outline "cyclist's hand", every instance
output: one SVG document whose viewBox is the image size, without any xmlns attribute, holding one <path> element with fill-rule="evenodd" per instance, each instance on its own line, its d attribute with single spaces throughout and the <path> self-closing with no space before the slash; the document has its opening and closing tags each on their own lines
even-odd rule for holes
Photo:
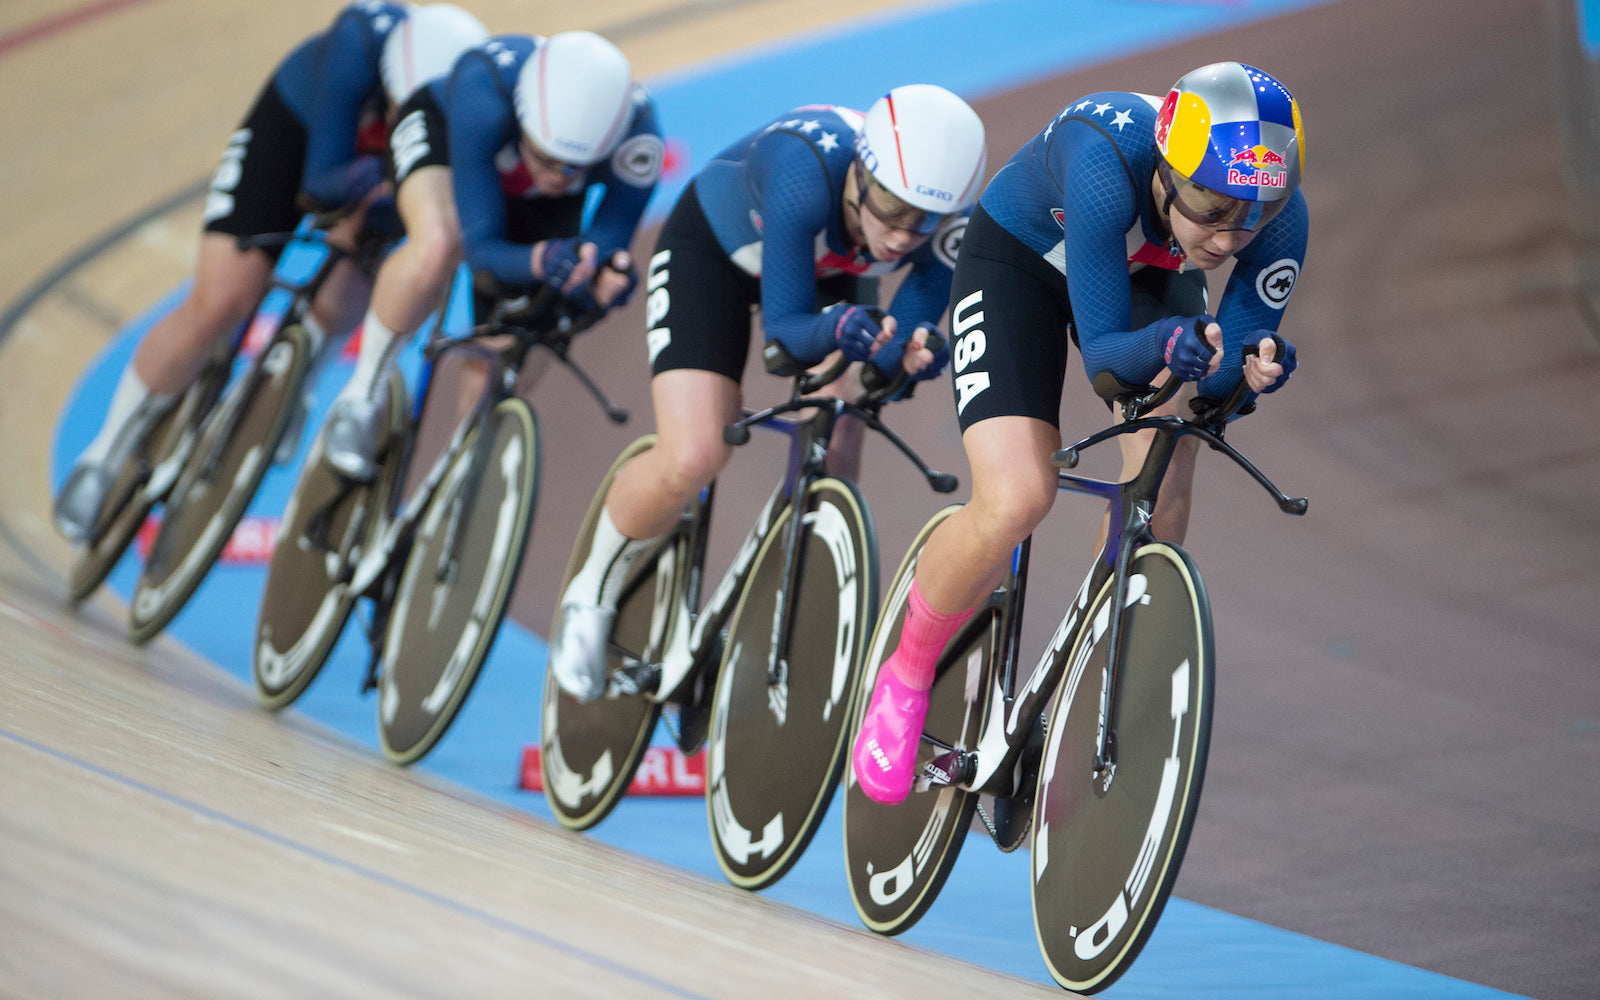
<svg viewBox="0 0 1600 1000">
<path fill-rule="evenodd" d="M 1261 330 L 1245 337 L 1247 343 L 1253 340 L 1258 342 L 1259 354 L 1248 356 L 1244 359 L 1243 370 L 1244 377 L 1252 390 L 1258 393 L 1272 393 L 1286 383 L 1297 366 L 1295 346 L 1279 337 L 1284 346 L 1282 357 L 1277 357 L 1277 347 L 1271 331 Z"/>
<path fill-rule="evenodd" d="M 1217 371 L 1221 361 L 1222 330 L 1210 315 L 1204 314 L 1194 317 L 1168 319 L 1165 327 L 1166 335 L 1163 357 L 1169 370 L 1181 381 L 1198 381 Z"/>
<path fill-rule="evenodd" d="M 598 251 L 594 244 L 577 238 L 561 238 L 543 241 L 534 245 L 532 251 L 532 273 L 536 278 L 559 289 L 563 295 L 570 295 L 586 286 L 594 276 Z"/>
<path fill-rule="evenodd" d="M 924 322 L 918 324 L 911 332 L 903 346 L 903 353 L 900 359 L 900 365 L 913 380 L 924 381 L 935 378 L 944 370 L 950 359 L 950 348 L 934 323 Z M 882 350 L 874 361 L 878 364 L 893 347 Z M 926 346 L 931 338 L 938 349 L 934 350 Z"/>
<path fill-rule="evenodd" d="M 594 297 L 599 306 L 608 310 L 625 306 L 630 299 L 637 286 L 638 276 L 632 257 L 626 250 L 618 250 L 600 266 L 594 281 Z"/>
<path fill-rule="evenodd" d="M 842 303 L 829 308 L 825 313 L 834 319 L 834 339 L 839 350 L 852 362 L 866 361 L 892 339 L 895 329 L 895 319 L 874 307 Z"/>
</svg>

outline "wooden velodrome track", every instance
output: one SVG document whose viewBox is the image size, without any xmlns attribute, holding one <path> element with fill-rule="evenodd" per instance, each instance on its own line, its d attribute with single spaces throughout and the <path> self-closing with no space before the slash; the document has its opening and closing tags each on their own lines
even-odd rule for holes
<svg viewBox="0 0 1600 1000">
<path fill-rule="evenodd" d="M 1594 996 L 1600 890 L 1600 464 L 1600 361 L 1577 283 L 1590 224 L 1564 192 L 1551 46 L 1562 34 L 1554 0 L 1344 0 L 1264 24 L 1102 65 L 981 102 L 996 165 L 1070 97 L 1098 88 L 1156 91 L 1196 64 L 1233 57 L 1272 68 L 1293 86 L 1308 116 L 1312 251 L 1285 330 L 1301 349 L 1302 373 L 1234 437 L 1287 490 L 1313 498 L 1307 519 L 1289 520 L 1232 470 L 1202 462 L 1191 548 L 1205 571 L 1218 618 L 1221 691 L 1204 803 L 1177 894 L 1210 906 L 1452 976 L 1542 998 Z M 66 550 L 46 525 L 49 438 L 73 379 L 114 330 L 187 275 L 198 215 L 184 202 L 29 304 L 0 350 L 0 996 L 178 995 L 923 996 L 1050 993 L 670 871 L 384 764 L 295 716 L 267 717 L 246 690 L 167 639 L 138 652 L 122 642 L 122 612 L 109 597 L 75 615 L 59 599 Z M 0 8 L 0 177 L 0 308 L 12 304 L 58 261 L 201 177 L 271 63 L 337 6 L 322 0 L 253 5 L 114 0 L 21 44 L 4 41 L 62 14 L 58 3 L 15 0 Z M 646 78 L 732 48 L 894 3 L 755 0 L 739 3 L 593 0 L 577 15 L 569 5 L 478 0 L 472 6 L 493 29 L 548 32 L 583 25 L 613 34 Z M 539 400 L 550 454 L 517 617 L 543 632 L 566 535 L 611 456 L 639 428 L 603 429 L 571 387 L 551 379 Z M 888 563 L 937 503 L 894 458 L 865 475 Z M 583 355 L 637 411 L 646 398 L 637 309 L 582 342 Z M 1093 519 L 1064 500 L 1035 558 L 1034 595 L 1074 588 Z M 938 466 L 965 473 L 946 394 L 926 391 L 893 418 Z M 736 461 L 722 489 L 731 524 L 771 476 L 770 462 Z M 1068 435 L 1098 426 L 1104 413 L 1080 394 L 1063 411 Z M 1031 620 L 1033 650 L 1054 622 L 1043 612 Z"/>
</svg>

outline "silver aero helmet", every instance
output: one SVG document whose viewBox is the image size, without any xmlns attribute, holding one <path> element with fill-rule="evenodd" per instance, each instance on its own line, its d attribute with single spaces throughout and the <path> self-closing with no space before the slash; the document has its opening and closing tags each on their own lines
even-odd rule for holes
<svg viewBox="0 0 1600 1000">
<path fill-rule="evenodd" d="M 1235 62 L 1222 62 L 1195 69 L 1176 82 L 1164 100 L 1156 121 L 1157 168 L 1169 205 L 1191 220 L 1212 229 L 1256 230 L 1281 211 L 1301 182 L 1305 152 L 1304 129 L 1298 102 L 1280 81 L 1255 67 Z"/>
<path fill-rule="evenodd" d="M 516 112 L 523 133 L 539 153 L 565 164 L 585 167 L 606 158 L 617 145 L 627 128 L 632 104 L 633 85 L 630 62 L 616 46 L 596 33 L 570 30 L 544 39 L 519 72 L 515 93 Z"/>
<path fill-rule="evenodd" d="M 963 210 L 976 200 L 986 167 L 986 135 L 981 119 L 966 102 L 941 86 L 916 84 L 894 88 L 870 106 L 856 141 L 856 156 L 867 175 L 861 201 L 881 220 L 895 227 L 923 234 L 933 232 L 942 216 Z"/>
<path fill-rule="evenodd" d="M 392 106 L 400 106 L 421 87 L 436 78 L 448 75 L 458 58 L 467 50 L 482 44 L 490 38 L 489 32 L 477 18 L 459 6 L 446 3 L 436 3 L 412 8 L 406 18 L 388 34 L 381 54 L 380 71 L 386 94 Z"/>
</svg>

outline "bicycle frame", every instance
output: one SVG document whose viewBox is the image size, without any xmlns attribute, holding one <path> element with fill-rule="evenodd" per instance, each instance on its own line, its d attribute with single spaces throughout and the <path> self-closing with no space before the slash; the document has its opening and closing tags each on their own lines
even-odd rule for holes
<svg viewBox="0 0 1600 1000">
<path fill-rule="evenodd" d="M 694 610 L 704 578 L 704 560 L 715 483 L 703 490 L 688 513 L 662 543 L 664 549 L 688 535 L 690 562 L 682 593 L 671 598 L 680 602 L 673 632 L 666 637 L 660 663 L 630 662 L 617 683 L 620 689 L 670 701 L 686 679 L 705 668 L 719 645 L 719 636 L 733 612 L 737 596 L 744 590 L 757 552 L 785 511 L 793 512 L 785 531 L 784 576 L 791 590 L 799 577 L 800 547 L 803 543 L 799 503 L 812 483 L 826 475 L 827 442 L 839 414 L 847 404 L 837 399 L 838 407 L 826 407 L 806 420 L 788 421 L 765 417 L 756 422 L 790 437 L 790 453 L 785 475 L 764 505 L 703 610 Z M 769 662 L 769 679 L 778 674 L 777 653 L 790 632 L 792 614 L 787 593 L 779 594 L 779 627 L 775 630 Z M 638 587 L 643 574 L 624 587 L 624 596 Z"/>
<path fill-rule="evenodd" d="M 631 651 L 614 649 L 626 664 L 613 676 L 610 693 L 642 694 L 663 702 L 677 698 L 684 683 L 712 665 L 710 661 L 720 649 L 720 637 L 747 582 L 757 553 L 785 511 L 792 513 L 785 529 L 783 574 L 785 585 L 777 594 L 776 621 L 768 657 L 769 684 L 785 682 L 787 667 L 779 655 L 793 629 L 793 597 L 798 591 L 804 545 L 802 502 L 813 483 L 827 476 L 828 443 L 839 419 L 848 413 L 887 438 L 915 464 L 937 491 L 948 492 L 956 488 L 953 476 L 932 472 L 923 460 L 877 416 L 879 408 L 901 385 L 903 380 L 869 390 L 862 403 L 810 394 L 843 375 L 849 364 L 846 360 L 826 371 L 798 377 L 789 402 L 750 414 L 724 430 L 724 439 L 735 445 L 748 440 L 748 428 L 757 425 L 783 433 L 791 439 L 785 474 L 758 515 L 704 609 L 695 612 L 704 571 L 704 550 L 715 483 L 702 492 L 681 522 L 656 550 L 663 551 L 688 535 L 691 562 L 682 593 L 671 598 L 679 602 L 672 633 L 665 637 L 660 663 L 643 662 Z M 624 599 L 638 587 L 649 572 L 644 569 L 623 587 Z M 801 419 L 778 419 L 781 415 L 803 409 L 817 411 Z"/>
<path fill-rule="evenodd" d="M 948 648 L 962 650 L 999 615 L 1003 626 L 996 657 L 999 667 L 987 673 L 994 690 L 974 748 L 944 747 L 921 780 L 1003 797 L 1018 794 L 1019 765 L 1028 737 L 1069 669 L 1082 669 L 1081 662 L 1067 663 L 1070 650 L 1093 646 L 1079 641 L 1087 629 L 1106 634 L 1111 670 L 1103 701 L 1094 768 L 1095 775 L 1114 769 L 1118 680 L 1126 667 L 1122 614 L 1141 594 L 1131 592 L 1129 566 L 1137 548 L 1154 540 L 1150 525 L 1160 486 L 1180 438 L 1193 434 L 1233 460 L 1274 496 L 1285 513 L 1303 514 L 1307 501 L 1288 498 L 1222 438 L 1223 422 L 1242 402 L 1249 388 L 1243 382 L 1231 398 L 1193 420 L 1172 416 L 1150 417 L 1140 415 L 1168 399 L 1177 386 L 1170 383 L 1154 394 L 1135 400 L 1121 394 L 1126 420 L 1055 454 L 1057 467 L 1073 468 L 1081 450 L 1123 434 L 1152 430 L 1156 433 L 1141 469 L 1129 482 L 1115 483 L 1058 472 L 1058 489 L 1102 498 L 1110 505 L 1110 533 L 1061 622 L 1019 691 L 1017 686 L 1023 600 L 1031 538 L 1017 546 L 1006 583 L 964 628 Z M 1119 611 L 1090 620 L 1081 616 L 1109 579 L 1113 582 L 1113 600 L 1106 606 Z M 940 674 L 956 665 L 953 659 L 939 663 Z"/>
</svg>

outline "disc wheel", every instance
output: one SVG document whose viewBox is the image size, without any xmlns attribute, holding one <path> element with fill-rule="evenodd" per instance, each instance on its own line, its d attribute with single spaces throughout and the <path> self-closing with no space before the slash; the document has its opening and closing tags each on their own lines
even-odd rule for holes
<svg viewBox="0 0 1600 1000">
<path fill-rule="evenodd" d="M 276 711 L 294 702 L 316 677 L 341 634 L 357 596 L 348 585 L 355 566 L 380 531 L 399 475 L 407 415 L 406 393 L 399 374 L 392 374 L 388 384 L 388 433 L 374 480 L 356 484 L 335 473 L 323 459 L 324 434 L 318 434 L 283 514 L 265 582 L 252 653 L 252 675 L 257 696 L 263 706 Z"/>
<path fill-rule="evenodd" d="M 161 632 L 187 603 L 222 552 L 272 464 L 272 460 L 299 397 L 309 362 L 310 342 L 302 327 L 289 325 L 270 342 L 255 367 L 233 383 L 207 419 L 165 505 L 160 528 L 131 600 L 129 638 L 141 645 Z M 231 424 L 231 434 L 220 440 Z"/>
<path fill-rule="evenodd" d="M 870 930 L 886 935 L 899 934 L 914 925 L 933 903 L 956 861 L 972 821 L 979 795 L 950 785 L 914 791 L 900 804 L 883 805 L 867 797 L 848 768 L 843 817 L 848 886 L 859 917 Z M 994 684 L 968 683 L 973 674 L 988 679 L 999 636 L 998 619 L 990 613 L 965 627 L 956 641 L 941 657 L 924 732 L 959 749 L 975 747 L 980 724 L 991 699 L 999 696 Z M 918 557 L 935 527 L 960 508 L 953 505 L 940 511 L 922 528 L 894 578 L 866 655 L 850 733 L 857 732 L 881 665 L 898 644 Z M 917 756 L 917 772 L 939 752 L 923 740 Z M 969 686 L 978 695 L 975 704 L 967 701 Z"/>
<path fill-rule="evenodd" d="M 786 509 L 765 535 L 731 620 L 713 700 L 707 751 L 707 812 L 714 850 L 720 868 L 731 884 L 757 891 L 779 880 L 801 856 L 824 817 L 838 784 L 856 691 L 861 654 L 871 630 L 877 602 L 876 542 L 865 503 L 854 484 L 833 478 L 813 482 L 804 499 L 799 550 L 801 577 L 789 611 L 792 625 L 784 648 L 775 648 L 778 594 L 786 587 L 785 549 L 793 508 Z"/>
<path fill-rule="evenodd" d="M 610 694 L 584 704 L 562 692 L 548 668 L 544 684 L 541 718 L 541 775 L 544 795 L 559 823 L 572 830 L 587 830 L 602 821 L 623 797 L 647 748 L 663 704 L 648 696 Z M 681 578 L 687 567 L 687 552 L 683 542 L 673 542 L 636 565 L 624 587 L 613 626 L 608 673 L 623 665 L 619 649 L 636 661 L 659 662 L 666 637 L 671 634 L 675 616 L 686 612 L 678 607 Z M 609 469 L 586 514 L 561 583 L 561 594 L 586 561 L 607 494 L 621 466 L 655 445 L 655 435 L 646 435 L 628 446 Z M 561 613 L 559 607 L 550 634 L 557 634 Z"/>
<path fill-rule="evenodd" d="M 1143 546 L 1133 558 L 1123 630 L 1127 658 L 1117 687 L 1113 768 L 1096 773 L 1094 764 L 1108 661 L 1107 629 L 1113 594 L 1109 581 L 1089 608 L 1082 635 L 1073 647 L 1051 714 L 1035 805 L 1031 871 L 1035 927 L 1043 956 L 1056 982 L 1068 989 L 1091 994 L 1111 985 L 1133 963 L 1157 922 L 1177 876 L 1199 802 L 1209 741 L 1214 684 L 1212 619 L 1203 586 L 1189 555 L 1172 546 L 1158 543 Z"/>
<path fill-rule="evenodd" d="M 539 445 L 536 418 L 530 406 L 518 397 L 497 402 L 482 426 L 468 433 L 420 517 L 391 608 L 381 656 L 379 731 L 383 753 L 394 764 L 409 765 L 428 753 L 444 735 L 470 694 L 503 620 L 522 561 L 533 516 L 539 473 Z M 470 483 L 473 452 L 479 432 L 491 435 L 487 457 L 476 485 Z M 472 488 L 475 492 L 468 517 L 458 510 Z M 456 558 L 449 562 L 453 530 Z"/>
</svg>

